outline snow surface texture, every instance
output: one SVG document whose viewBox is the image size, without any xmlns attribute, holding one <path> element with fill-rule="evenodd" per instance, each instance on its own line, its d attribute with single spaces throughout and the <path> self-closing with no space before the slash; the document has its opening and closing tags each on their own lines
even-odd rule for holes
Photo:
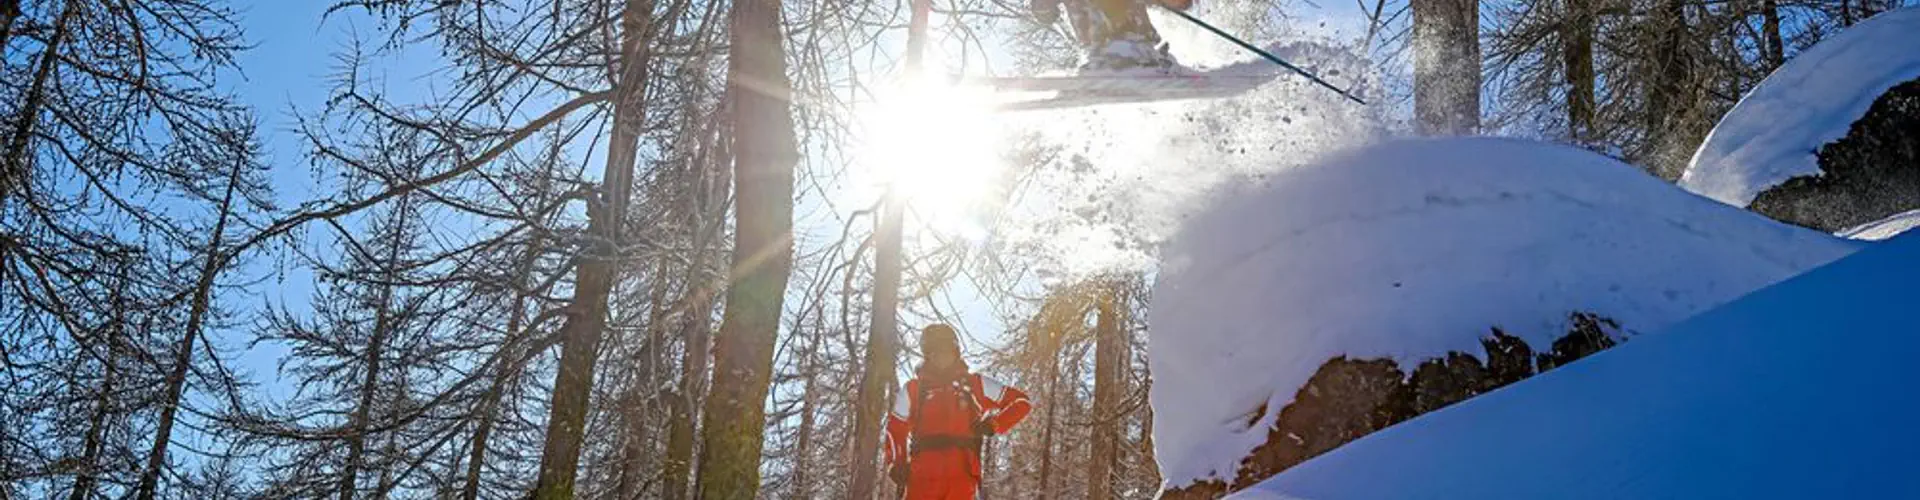
<svg viewBox="0 0 1920 500">
<path fill-rule="evenodd" d="M 1392 357 L 1404 365 L 1453 350 L 1481 354 L 1480 340 L 1495 325 L 1543 350 L 1567 330 L 1569 312 L 1588 311 L 1615 319 L 1630 332 L 1658 328 L 1851 252 L 1859 244 L 1788 225 L 1686 193 L 1632 167 L 1583 150 L 1519 140 L 1466 138 L 1398 141 L 1332 155 L 1312 165 L 1282 170 L 1261 183 L 1221 190 L 1211 208 L 1188 220 L 1165 249 L 1150 314 L 1156 454 L 1169 487 L 1234 476 L 1240 460 L 1265 439 L 1273 420 L 1320 364 L 1335 356 Z M 1269 410 L 1253 426 L 1246 422 L 1263 403 Z"/>
<path fill-rule="evenodd" d="M 1885 240 L 1914 228 L 1920 226 L 1920 209 L 1901 213 L 1839 232 L 1837 235 L 1845 238 L 1861 240 Z"/>
<path fill-rule="evenodd" d="M 1821 174 L 1815 153 L 1820 146 L 1844 138 L 1851 124 L 1863 117 L 1878 97 L 1902 82 L 1920 77 L 1920 8 L 1907 8 L 1886 12 L 1855 25 L 1795 56 L 1763 80 L 1726 114 L 1704 142 L 1680 180 L 1681 187 L 1728 204 L 1745 207 L 1762 192 L 1791 178 Z"/>
<path fill-rule="evenodd" d="M 1912 425 L 1920 400 L 1912 396 L 1912 359 L 1920 350 L 1920 326 L 1910 311 L 1920 289 L 1920 233 L 1897 238 L 1649 336 L 1497 391 L 1373 434 L 1289 470 L 1249 490 L 1245 498 L 1358 499 L 1469 498 L 1493 499 L 1578 498 L 1920 498 L 1920 484 L 1911 473 L 1920 467 L 1920 428 Z"/>
</svg>

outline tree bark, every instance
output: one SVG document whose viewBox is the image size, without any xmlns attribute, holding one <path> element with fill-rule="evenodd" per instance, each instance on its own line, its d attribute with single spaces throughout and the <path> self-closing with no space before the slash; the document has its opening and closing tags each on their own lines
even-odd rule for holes
<svg viewBox="0 0 1920 500">
<path fill-rule="evenodd" d="M 759 468 L 773 355 L 792 258 L 792 209 L 794 170 L 798 157 L 791 113 L 791 85 L 785 70 L 780 0 L 743 0 L 733 6 L 727 95 L 734 129 L 736 237 L 722 324 L 716 340 L 712 390 L 706 400 L 702 430 L 703 447 L 696 480 L 703 499 L 753 499 L 759 486 Z"/>
<path fill-rule="evenodd" d="M 589 210 L 589 232 L 595 239 L 576 271 L 575 293 L 566 323 L 562 328 L 563 339 L 538 478 L 532 496 L 537 500 L 572 499 L 598 350 L 609 312 L 609 296 L 619 273 L 622 228 L 629 204 L 639 136 L 644 125 L 644 106 L 651 59 L 652 0 L 628 0 L 623 10 L 620 79 L 615 84 L 615 99 L 608 153 L 599 200 Z"/>
<path fill-rule="evenodd" d="M 1088 498 L 1113 498 L 1114 466 L 1116 462 L 1120 415 L 1118 410 L 1123 382 L 1122 328 L 1120 314 L 1120 282 L 1114 280 L 1099 289 L 1098 310 L 1095 329 L 1094 394 L 1092 418 L 1091 453 L 1088 472 Z"/>
<path fill-rule="evenodd" d="M 1593 35 L 1596 22 L 1590 0 L 1567 0 L 1567 10 L 1563 34 L 1565 73 L 1568 85 L 1567 103 L 1570 137 L 1577 145 L 1591 145 L 1596 140 L 1594 122 L 1596 104 L 1595 91 L 1596 74 L 1594 66 Z"/>
<path fill-rule="evenodd" d="M 863 369 L 857 391 L 854 427 L 851 498 L 871 499 L 878 481 L 876 462 L 887 403 L 886 398 L 895 382 L 899 339 L 897 311 L 901 264 L 902 227 L 906 208 L 903 200 L 890 187 L 884 196 L 875 233 L 875 269 L 869 335 Z M 930 8 L 928 0 L 914 0 L 911 7 L 906 65 L 907 78 L 919 78 Z"/>
<path fill-rule="evenodd" d="M 185 329 L 174 357 L 171 371 L 166 379 L 160 414 L 146 464 L 135 492 L 135 499 L 152 500 L 156 494 L 159 477 L 166 464 L 167 450 L 192 361 L 192 353 L 210 305 L 212 288 L 225 260 L 222 250 L 224 232 L 231 216 L 234 191 L 239 183 L 239 175 L 246 160 L 239 158 L 231 169 L 220 206 L 218 218 L 205 250 L 205 261 L 196 282 Z"/>
<path fill-rule="evenodd" d="M 1416 125 L 1421 135 L 1469 135 L 1477 132 L 1479 128 L 1481 74 L 1477 6 L 1477 0 L 1411 0 L 1415 67 L 1414 90 Z"/>
</svg>

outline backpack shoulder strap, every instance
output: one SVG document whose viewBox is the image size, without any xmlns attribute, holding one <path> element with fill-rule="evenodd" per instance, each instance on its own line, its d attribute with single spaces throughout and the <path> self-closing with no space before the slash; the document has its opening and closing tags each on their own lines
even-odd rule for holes
<svg viewBox="0 0 1920 500">
<path fill-rule="evenodd" d="M 914 379 L 908 383 L 914 393 L 912 401 L 909 407 L 909 436 L 919 431 L 926 400 L 929 394 L 929 390 L 924 382 L 918 379 Z"/>
</svg>

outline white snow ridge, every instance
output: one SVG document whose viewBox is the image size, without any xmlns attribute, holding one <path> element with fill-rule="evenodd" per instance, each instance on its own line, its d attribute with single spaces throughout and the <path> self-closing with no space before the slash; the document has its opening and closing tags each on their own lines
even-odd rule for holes
<svg viewBox="0 0 1920 500">
<path fill-rule="evenodd" d="M 1702 144 L 1679 182 L 1683 188 L 1731 205 L 1746 207 L 1758 194 L 1791 178 L 1821 174 L 1815 153 L 1822 145 L 1844 138 L 1850 126 L 1866 114 L 1876 99 L 1898 84 L 1920 77 L 1920 8 L 1906 8 L 1879 14 L 1819 43 L 1791 59 L 1763 80 L 1726 114 Z"/>
<path fill-rule="evenodd" d="M 1917 209 L 1893 215 L 1882 219 L 1857 226 L 1837 233 L 1838 236 L 1851 239 L 1872 241 L 1885 240 L 1920 226 L 1920 209 Z"/>
<path fill-rule="evenodd" d="M 1264 440 L 1275 417 L 1320 365 L 1334 356 L 1395 358 L 1404 366 L 1454 350 L 1481 355 L 1480 339 L 1496 326 L 1540 349 L 1567 331 L 1570 312 L 1591 312 L 1617 320 L 1628 332 L 1649 332 L 1847 254 L 1860 244 L 1788 225 L 1690 194 L 1615 160 L 1574 148 L 1517 140 L 1466 138 L 1396 141 L 1342 153 L 1270 175 L 1263 184 L 1228 189 L 1185 224 L 1165 249 L 1150 314 L 1156 454 L 1170 488 L 1210 478 L 1232 481 L 1240 460 Z M 1264 403 L 1270 410 L 1249 428 L 1247 419 Z"/>
</svg>

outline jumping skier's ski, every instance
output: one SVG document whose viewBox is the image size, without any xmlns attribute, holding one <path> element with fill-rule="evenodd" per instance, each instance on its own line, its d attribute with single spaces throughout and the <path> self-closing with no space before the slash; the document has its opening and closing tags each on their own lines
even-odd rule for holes
<svg viewBox="0 0 1920 500">
<path fill-rule="evenodd" d="M 1025 93 L 1054 92 L 1051 96 L 1023 98 L 999 103 L 997 108 L 1009 111 L 1051 109 L 1100 105 L 1230 97 L 1251 90 L 1287 74 L 1296 74 L 1349 100 L 1365 105 L 1363 100 L 1346 90 L 1329 83 L 1315 72 L 1295 65 L 1274 54 L 1320 51 L 1326 47 L 1309 43 L 1259 48 L 1183 12 L 1169 10 L 1180 17 L 1255 54 L 1258 58 L 1212 69 L 1195 69 L 1178 66 L 1162 68 L 1145 68 L 1033 77 L 1010 77 L 975 79 L 973 83 L 1003 93 Z"/>
<path fill-rule="evenodd" d="M 998 104 L 1000 109 L 1009 111 L 1064 108 L 1108 104 L 1117 104 L 1228 97 L 1246 92 L 1272 81 L 1282 74 L 1281 69 L 1262 62 L 1247 62 L 1209 70 L 1197 70 L 1180 67 L 1124 70 L 1120 71 L 1025 77 L 1012 77 L 976 79 L 972 83 L 1018 98 Z"/>
</svg>

